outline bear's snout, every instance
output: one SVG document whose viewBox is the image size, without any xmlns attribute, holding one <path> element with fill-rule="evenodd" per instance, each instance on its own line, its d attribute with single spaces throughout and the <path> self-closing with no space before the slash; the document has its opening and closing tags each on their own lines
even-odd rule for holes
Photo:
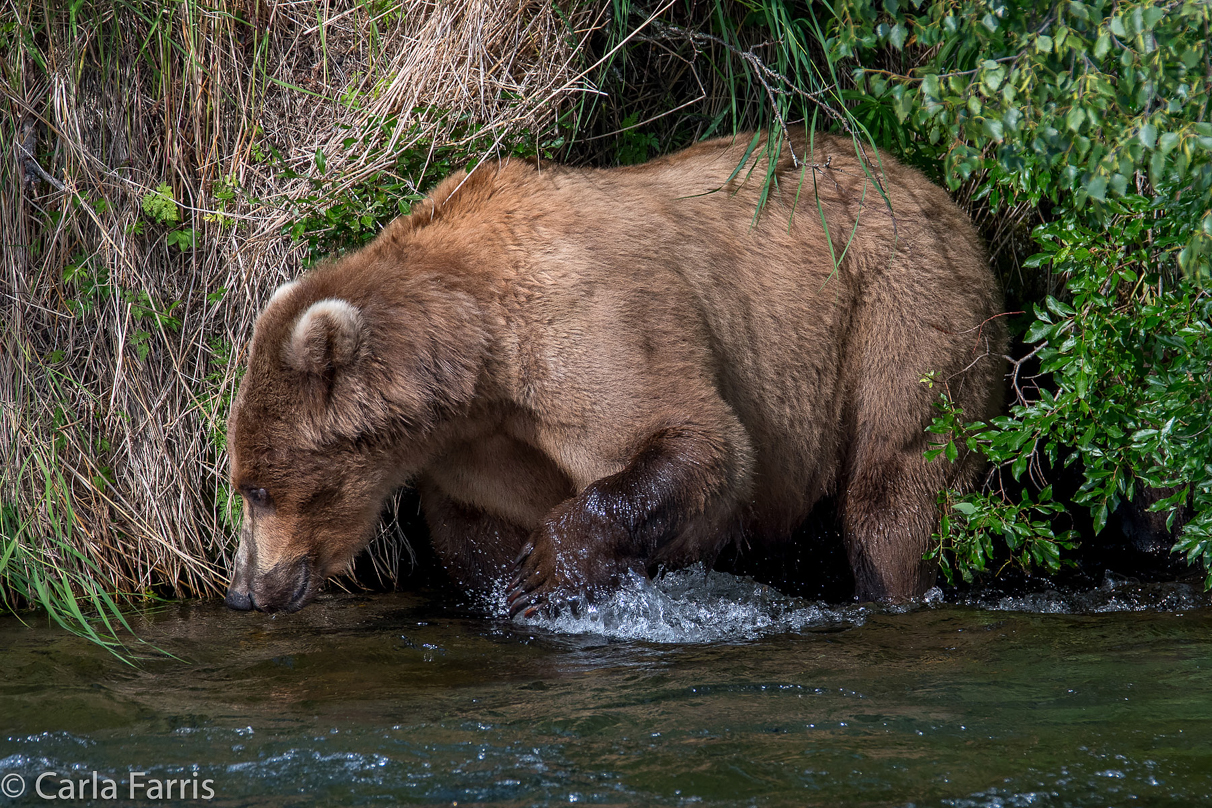
<svg viewBox="0 0 1212 808">
<path fill-rule="evenodd" d="M 282 562 L 260 575 L 241 574 L 243 570 L 237 569 L 224 601 L 228 607 L 243 611 L 256 610 L 269 613 L 281 611 L 292 612 L 299 610 L 311 600 L 315 591 L 310 565 L 305 557 L 292 562 Z"/>
</svg>

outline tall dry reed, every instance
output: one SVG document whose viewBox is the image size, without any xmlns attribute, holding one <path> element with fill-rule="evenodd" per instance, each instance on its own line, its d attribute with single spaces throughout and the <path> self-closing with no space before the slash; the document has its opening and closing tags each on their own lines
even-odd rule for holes
<svg viewBox="0 0 1212 808">
<path fill-rule="evenodd" d="M 193 0 L 79 0 L 59 4 L 10 2 L 0 10 L 0 92 L 3 96 L 0 175 L 0 536 L 0 591 L 9 607 L 30 601 L 54 607 L 58 591 L 109 592 L 203 595 L 220 588 L 233 546 L 232 513 L 225 484 L 224 421 L 256 312 L 275 286 L 299 272 L 306 250 L 286 233 L 322 165 L 328 194 L 376 180 L 400 165 L 399 153 L 476 136 L 475 148 L 490 150 L 526 132 L 545 132 L 585 87 L 578 56 L 603 17 L 599 10 L 532 1 L 222 0 L 212 7 Z"/>
</svg>

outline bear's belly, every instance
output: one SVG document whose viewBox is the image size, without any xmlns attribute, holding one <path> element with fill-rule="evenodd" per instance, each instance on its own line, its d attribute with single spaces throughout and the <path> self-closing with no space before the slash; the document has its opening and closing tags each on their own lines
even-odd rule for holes
<svg viewBox="0 0 1212 808">
<path fill-rule="evenodd" d="M 573 484 L 553 461 L 540 451 L 508 435 L 498 434 L 458 444 L 425 469 L 425 475 L 449 497 L 464 506 L 479 510 L 528 530 L 535 528 L 556 505 L 576 494 Z"/>
</svg>

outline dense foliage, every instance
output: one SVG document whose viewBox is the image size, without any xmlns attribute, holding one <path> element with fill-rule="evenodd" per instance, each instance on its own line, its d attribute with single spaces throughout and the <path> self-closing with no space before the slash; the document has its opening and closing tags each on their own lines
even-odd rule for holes
<svg viewBox="0 0 1212 808">
<path fill-rule="evenodd" d="M 857 118 L 868 124 L 867 134 L 906 153 L 918 163 L 941 166 L 941 179 L 954 189 L 964 187 L 994 214 L 1014 208 L 1035 210 L 1038 220 L 1022 271 L 1049 280 L 1054 293 L 1022 301 L 1029 314 L 1021 323 L 1025 355 L 1013 364 L 1012 406 L 1008 416 L 965 427 L 944 393 L 942 415 L 932 428 L 945 440 L 934 452 L 957 456 L 951 436 L 994 461 L 988 490 L 962 497 L 949 496 L 936 552 L 949 578 L 954 569 L 967 578 L 1007 551 L 1021 565 L 1055 571 L 1076 534 L 1054 528 L 1066 507 L 1088 508 L 1098 533 L 1118 507 L 1146 488 L 1165 492 L 1150 508 L 1174 519 L 1191 514 L 1174 549 L 1212 570 L 1212 434 L 1208 416 L 1212 383 L 1212 303 L 1206 290 L 1212 253 L 1212 125 L 1207 119 L 1212 61 L 1208 43 L 1211 6 L 1198 2 L 920 3 L 904 9 L 893 0 L 880 6 L 865 2 L 837 3 L 826 45 L 834 61 L 888 62 L 888 69 L 855 68 Z M 1052 478 L 1068 466 L 1080 472 L 1080 484 L 1071 506 L 1053 500 Z"/>
</svg>

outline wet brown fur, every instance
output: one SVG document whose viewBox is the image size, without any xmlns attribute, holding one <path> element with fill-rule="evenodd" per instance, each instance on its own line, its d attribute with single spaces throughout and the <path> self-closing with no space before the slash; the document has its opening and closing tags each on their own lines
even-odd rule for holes
<svg viewBox="0 0 1212 808">
<path fill-rule="evenodd" d="M 366 545 L 385 497 L 411 480 L 419 485 L 435 548 L 456 581 L 479 592 L 509 580 L 514 611 L 609 587 L 623 572 L 712 560 L 731 541 L 752 552 L 788 539 L 820 497 L 836 494 L 860 598 L 899 601 L 922 595 L 936 574 L 922 556 L 937 520 L 936 494 L 945 486 L 970 487 L 979 471 L 975 463 L 925 462 L 925 428 L 938 392 L 920 381 L 933 370 L 970 418 L 988 418 L 1000 407 L 1004 340 L 999 296 L 977 233 L 940 188 L 882 154 L 871 168 L 891 202 L 891 211 L 848 140 L 818 134 L 806 173 L 782 154 L 777 187 L 755 221 L 764 163 L 736 171 L 751 138 L 710 141 L 638 167 L 591 171 L 505 160 L 449 177 L 416 212 L 391 224 L 368 246 L 306 275 L 276 295 L 258 319 L 247 372 L 231 415 L 229 443 L 235 487 L 269 492 L 266 505 L 249 505 L 230 598 L 264 609 L 296 608 Z M 300 324 L 311 306 L 329 298 L 347 302 L 355 311 L 329 306 Z M 818 194 L 840 267 L 834 267 L 813 192 Z"/>
</svg>

